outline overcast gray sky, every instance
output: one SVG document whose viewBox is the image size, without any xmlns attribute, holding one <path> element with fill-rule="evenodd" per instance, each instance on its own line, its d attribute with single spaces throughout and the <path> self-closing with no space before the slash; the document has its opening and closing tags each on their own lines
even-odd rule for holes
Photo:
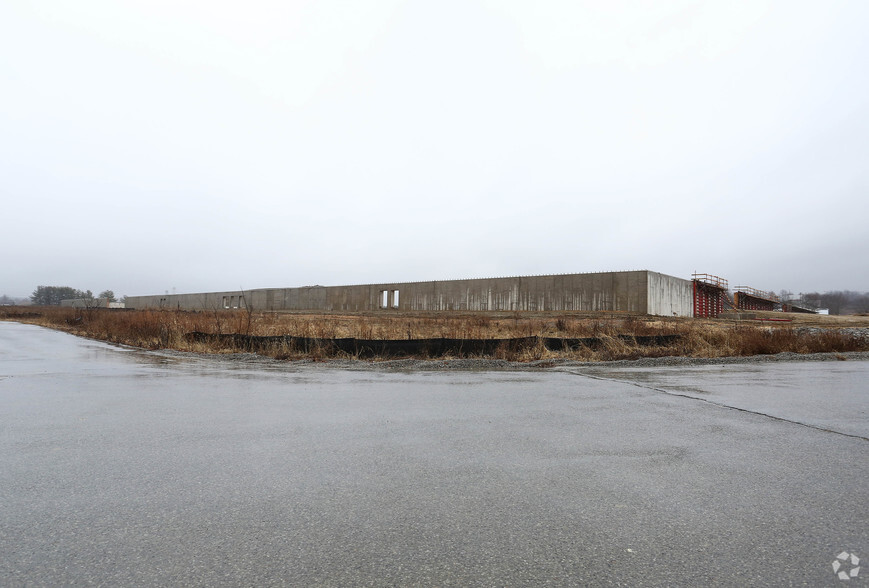
<svg viewBox="0 0 869 588">
<path fill-rule="evenodd" d="M 2 200 L 0 293 L 26 297 L 40 284 L 115 291 L 117 295 L 558 273 L 648 269 L 687 278 L 695 271 L 719 274 L 734 284 L 772 290 L 869 289 L 869 2 L 763 2 L 403 1 L 249 1 L 245 2 L 4 0 L 0 5 L 0 185 Z"/>
</svg>

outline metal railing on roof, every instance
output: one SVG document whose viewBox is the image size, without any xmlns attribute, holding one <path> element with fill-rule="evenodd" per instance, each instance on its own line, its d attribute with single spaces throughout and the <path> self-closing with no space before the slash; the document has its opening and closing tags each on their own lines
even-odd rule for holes
<svg viewBox="0 0 869 588">
<path fill-rule="evenodd" d="M 710 274 L 702 273 L 693 273 L 691 278 L 695 281 L 714 286 L 723 289 L 728 289 L 728 281 L 721 277 Z"/>
<path fill-rule="evenodd" d="M 736 286 L 734 289 L 735 292 L 743 293 L 751 296 L 757 298 L 779 303 L 781 298 L 773 292 L 769 291 L 763 291 L 755 288 L 744 286 Z"/>
</svg>

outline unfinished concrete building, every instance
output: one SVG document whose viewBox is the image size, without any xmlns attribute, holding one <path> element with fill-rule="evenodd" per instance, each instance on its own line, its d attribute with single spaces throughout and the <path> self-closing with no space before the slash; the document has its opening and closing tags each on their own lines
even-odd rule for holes
<svg viewBox="0 0 869 588">
<path fill-rule="evenodd" d="M 373 311 L 578 311 L 585 312 L 610 311 L 665 316 L 694 316 L 694 289 L 692 281 L 646 270 L 617 272 L 568 274 L 535 276 L 338 286 L 316 286 L 203 293 L 142 296 L 129 296 L 126 301 L 127 308 L 158 308 L 196 310 L 251 308 L 258 311 L 343 311 L 350 312 Z"/>
<path fill-rule="evenodd" d="M 693 291 L 693 317 L 712 318 L 719 316 L 724 311 L 726 306 L 733 307 L 729 294 L 727 280 L 715 275 L 703 273 L 694 273 L 692 277 Z"/>
<path fill-rule="evenodd" d="M 773 311 L 781 307 L 781 303 L 780 299 L 775 293 L 760 290 L 746 286 L 736 286 L 734 294 L 735 305 L 738 310 L 750 310 Z"/>
</svg>

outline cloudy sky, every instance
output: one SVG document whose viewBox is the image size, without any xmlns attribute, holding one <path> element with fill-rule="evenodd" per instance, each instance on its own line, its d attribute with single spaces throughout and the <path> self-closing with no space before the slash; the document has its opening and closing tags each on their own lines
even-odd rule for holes
<svg viewBox="0 0 869 588">
<path fill-rule="evenodd" d="M 732 284 L 774 290 L 869 289 L 869 1 L 617 2 L 485 0 L 247 1 L 4 0 L 0 6 L 0 248 L 0 294 L 27 296 L 40 284 L 136 294 L 642 269 L 689 278 L 693 271 L 724 275 Z"/>
</svg>

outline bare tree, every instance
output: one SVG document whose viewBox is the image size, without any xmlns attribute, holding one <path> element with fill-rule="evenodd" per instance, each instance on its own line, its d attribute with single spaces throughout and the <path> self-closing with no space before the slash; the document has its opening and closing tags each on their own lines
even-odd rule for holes
<svg viewBox="0 0 869 588">
<path fill-rule="evenodd" d="M 252 297 L 250 291 L 245 292 L 245 290 L 240 287 L 240 307 L 244 309 L 246 322 L 244 329 L 244 334 L 249 335 L 251 331 L 252 319 L 254 308 Z"/>
</svg>

